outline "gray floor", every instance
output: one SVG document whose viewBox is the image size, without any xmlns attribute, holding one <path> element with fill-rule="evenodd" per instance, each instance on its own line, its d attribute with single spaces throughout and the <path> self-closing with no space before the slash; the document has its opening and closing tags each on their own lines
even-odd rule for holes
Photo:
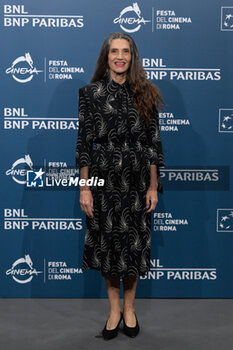
<svg viewBox="0 0 233 350">
<path fill-rule="evenodd" d="M 215 350 L 229 350 L 233 344 L 233 299 L 135 299 L 135 309 L 141 330 L 137 338 L 129 338 L 120 330 L 117 338 L 107 341 L 99 336 L 108 315 L 108 299 L 0 299 L 1 320 L 0 329 L 0 349 L 35 350 L 73 350 L 124 349 L 157 350 L 161 349 L 194 350 L 208 349 Z"/>
</svg>

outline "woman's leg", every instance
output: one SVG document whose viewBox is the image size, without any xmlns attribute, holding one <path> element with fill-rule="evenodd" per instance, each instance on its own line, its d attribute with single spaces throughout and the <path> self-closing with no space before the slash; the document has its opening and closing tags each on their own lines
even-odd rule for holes
<svg viewBox="0 0 233 350">
<path fill-rule="evenodd" d="M 136 326 L 136 320 L 135 316 L 134 303 L 136 291 L 138 276 L 127 276 L 123 278 L 124 297 L 123 312 L 125 322 L 127 326 L 132 327 Z"/>
<path fill-rule="evenodd" d="M 114 329 L 117 325 L 120 319 L 121 308 L 120 303 L 120 277 L 116 276 L 105 276 L 106 290 L 107 288 L 108 297 L 110 306 L 110 310 L 109 317 L 106 328 L 108 330 Z"/>
</svg>

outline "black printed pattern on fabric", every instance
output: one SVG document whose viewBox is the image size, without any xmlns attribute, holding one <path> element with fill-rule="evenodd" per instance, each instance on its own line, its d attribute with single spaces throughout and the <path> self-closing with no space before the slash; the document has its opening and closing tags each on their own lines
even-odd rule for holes
<svg viewBox="0 0 233 350">
<path fill-rule="evenodd" d="M 100 270 L 102 275 L 117 275 L 122 277 L 129 275 L 144 275 L 150 268 L 151 230 L 151 213 L 146 213 L 146 193 L 150 183 L 150 164 L 157 164 L 158 192 L 163 193 L 163 186 L 160 176 L 159 167 L 165 165 L 160 136 L 158 114 L 155 109 L 149 127 L 139 115 L 131 100 L 132 93 L 128 79 L 124 84 L 118 84 L 107 74 L 103 79 L 85 86 L 79 90 L 79 128 L 76 149 L 76 167 L 89 166 L 89 177 L 97 177 L 105 180 L 105 186 L 90 186 L 94 203 L 94 218 L 86 217 L 85 237 L 82 268 L 84 270 L 93 269 Z"/>
</svg>

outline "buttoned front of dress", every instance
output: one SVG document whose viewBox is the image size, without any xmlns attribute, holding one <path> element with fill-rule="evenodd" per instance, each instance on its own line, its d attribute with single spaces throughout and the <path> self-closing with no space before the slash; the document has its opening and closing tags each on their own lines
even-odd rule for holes
<svg viewBox="0 0 233 350">
<path fill-rule="evenodd" d="M 157 164 L 158 174 L 159 192 L 163 193 L 163 189 L 159 169 L 164 163 L 159 130 L 158 116 L 155 110 L 148 128 L 139 114 L 131 99 L 132 93 L 128 79 L 122 85 L 116 82 L 108 75 L 102 79 L 79 89 L 79 131 L 76 149 L 76 166 L 89 166 L 89 177 L 103 178 L 106 184 L 102 187 L 98 186 L 91 186 L 94 203 L 94 218 L 86 217 L 85 239 L 83 261 L 83 269 L 96 269 L 101 271 L 102 275 L 144 275 L 150 267 L 151 214 L 146 212 L 146 193 L 150 184 L 150 164 Z"/>
</svg>

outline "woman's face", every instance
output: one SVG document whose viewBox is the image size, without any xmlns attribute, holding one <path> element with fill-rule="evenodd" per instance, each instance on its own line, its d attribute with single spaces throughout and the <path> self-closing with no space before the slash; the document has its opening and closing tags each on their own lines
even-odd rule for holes
<svg viewBox="0 0 233 350">
<path fill-rule="evenodd" d="M 110 74 L 111 72 L 118 73 L 126 73 L 130 66 L 131 60 L 131 54 L 129 42 L 125 39 L 113 39 L 111 42 L 108 57 L 108 62 L 110 70 Z"/>
</svg>

